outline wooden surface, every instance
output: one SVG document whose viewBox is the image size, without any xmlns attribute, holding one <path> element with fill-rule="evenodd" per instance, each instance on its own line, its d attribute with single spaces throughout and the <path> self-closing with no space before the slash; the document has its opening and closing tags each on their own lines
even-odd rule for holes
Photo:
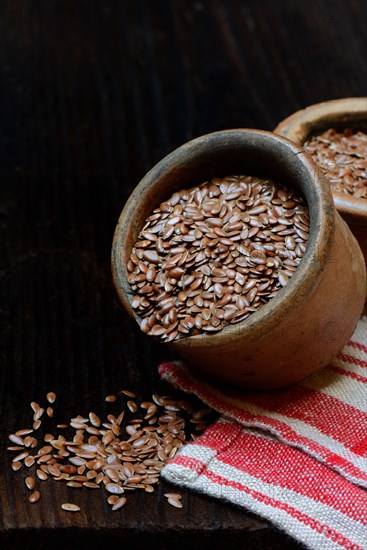
<svg viewBox="0 0 367 550">
<path fill-rule="evenodd" d="M 150 396 L 152 389 L 161 389 L 155 366 L 171 353 L 142 334 L 119 305 L 110 274 L 110 249 L 114 227 L 121 209 L 133 187 L 154 163 L 180 144 L 203 133 L 233 127 L 272 128 L 288 114 L 307 105 L 336 97 L 366 95 L 366 2 L 362 0 L 262 0 L 258 1 L 176 0 L 0 0 L 0 259 L 0 354 L 0 447 L 0 547 L 42 548 L 58 542 L 69 548 L 119 547 L 130 542 L 147 543 L 164 550 L 184 543 L 191 548 L 300 548 L 284 534 L 236 507 L 194 494 L 184 494 L 184 510 L 173 509 L 162 501 L 163 484 L 157 494 L 132 494 L 124 511 L 111 513 L 101 493 L 84 491 L 77 496 L 83 510 L 77 515 L 60 512 L 60 505 L 73 491 L 53 482 L 46 484 L 40 504 L 28 505 L 22 474 L 11 472 L 7 447 L 7 434 L 29 423 L 29 401 L 40 400 L 50 388 L 58 393 L 60 418 L 80 413 L 106 411 L 103 396 L 123 386 L 135 388 L 143 399 Z"/>
</svg>

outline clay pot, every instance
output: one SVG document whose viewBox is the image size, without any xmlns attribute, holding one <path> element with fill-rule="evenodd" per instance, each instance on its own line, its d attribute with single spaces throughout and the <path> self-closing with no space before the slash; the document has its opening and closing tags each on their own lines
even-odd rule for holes
<svg viewBox="0 0 367 550">
<path fill-rule="evenodd" d="M 327 364 L 340 350 L 351 336 L 363 307 L 366 276 L 362 254 L 354 237 L 334 208 L 330 188 L 319 176 L 317 168 L 298 146 L 283 138 L 264 131 L 245 129 L 236 129 L 205 135 L 187 143 L 172 152 L 149 171 L 130 196 L 121 214 L 115 232 L 112 251 L 112 267 L 114 282 L 119 296 L 130 316 L 136 317 L 130 304 L 133 296 L 127 277 L 126 265 L 132 249 L 145 220 L 157 206 L 177 190 L 199 184 L 211 177 L 238 174 L 272 177 L 302 191 L 310 208 L 311 219 L 310 236 L 305 254 L 298 268 L 286 286 L 269 302 L 240 323 L 225 327 L 221 332 L 191 336 L 169 344 L 191 365 L 215 378 L 243 387 L 259 389 L 277 388 L 300 380 Z"/>
<path fill-rule="evenodd" d="M 358 97 L 356 98 L 347 98 L 319 103 L 308 107 L 293 114 L 279 123 L 274 132 L 287 138 L 302 146 L 313 134 L 320 133 L 330 128 L 343 130 L 347 127 L 367 131 L 367 97 Z M 346 222 L 357 239 L 367 262 L 367 199 L 357 198 L 333 191 L 334 203 L 338 211 Z"/>
</svg>

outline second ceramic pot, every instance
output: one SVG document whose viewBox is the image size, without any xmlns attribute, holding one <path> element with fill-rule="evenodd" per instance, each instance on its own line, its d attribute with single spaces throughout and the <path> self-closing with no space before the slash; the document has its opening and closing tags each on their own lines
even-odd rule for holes
<svg viewBox="0 0 367 550">
<path fill-rule="evenodd" d="M 287 138 L 302 146 L 311 136 L 322 132 L 330 128 L 334 128 L 341 131 L 346 128 L 367 131 L 367 97 L 356 97 L 328 101 L 312 105 L 294 113 L 279 123 L 273 132 Z M 342 193 L 333 191 L 334 202 L 338 211 L 350 227 L 357 239 L 367 262 L 367 199 L 358 198 Z"/>
<path fill-rule="evenodd" d="M 309 206 L 311 222 L 309 239 L 304 257 L 288 284 L 271 300 L 242 322 L 227 326 L 219 333 L 190 336 L 169 344 L 192 366 L 214 378 L 247 388 L 264 389 L 277 388 L 300 380 L 327 364 L 340 350 L 351 336 L 363 307 L 366 279 L 363 257 L 355 238 L 335 210 L 329 186 L 320 178 L 317 168 L 301 148 L 288 140 L 266 131 L 239 129 L 219 132 L 200 137 L 183 145 L 166 157 L 150 170 L 132 193 L 121 214 L 115 232 L 112 251 L 112 268 L 115 287 L 124 306 L 130 315 L 136 318 L 131 304 L 133 293 L 128 282 L 127 264 L 133 246 L 146 219 L 157 206 L 181 188 L 188 188 L 214 177 L 232 174 L 241 174 L 273 178 L 302 192 Z"/>
</svg>

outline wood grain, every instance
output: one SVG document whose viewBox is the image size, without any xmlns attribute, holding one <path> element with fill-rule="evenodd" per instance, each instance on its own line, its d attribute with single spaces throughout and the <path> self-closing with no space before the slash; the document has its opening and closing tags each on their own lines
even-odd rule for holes
<svg viewBox="0 0 367 550">
<path fill-rule="evenodd" d="M 163 549 L 185 542 L 189 547 L 268 548 L 299 548 L 287 536 L 236 507 L 191 493 L 184 496 L 185 505 L 182 511 L 170 508 L 162 500 L 163 485 L 156 495 L 132 495 L 125 509 L 111 514 L 101 494 L 85 491 L 73 497 L 83 510 L 79 515 L 60 511 L 61 503 L 71 496 L 71 489 L 49 482 L 38 504 L 28 505 L 22 476 L 10 470 L 6 434 L 28 423 L 30 400 L 40 400 L 52 388 L 59 396 L 60 418 L 93 410 L 105 413 L 104 396 L 122 386 L 136 388 L 142 398 L 160 387 L 155 366 L 171 353 L 142 334 L 120 307 L 111 281 L 110 252 L 114 227 L 120 211 L 133 188 L 151 166 L 170 151 L 192 137 L 217 130 L 234 127 L 273 128 L 279 120 L 303 106 L 331 98 L 366 95 L 366 5 L 365 1 L 225 0 L 137 0 L 2 0 L 0 4 L 0 228 L 0 315 L 0 427 L 2 435 L 0 443 L 0 544 L 4 547 L 42 548 L 59 540 L 65 545 L 81 544 L 89 548 L 121 545 L 121 541 L 148 541 Z"/>
</svg>

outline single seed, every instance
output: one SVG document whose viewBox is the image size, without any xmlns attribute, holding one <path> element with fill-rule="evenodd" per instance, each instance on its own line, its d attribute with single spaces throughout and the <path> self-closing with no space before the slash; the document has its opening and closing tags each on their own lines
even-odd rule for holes
<svg viewBox="0 0 367 550">
<path fill-rule="evenodd" d="M 89 417 L 90 421 L 93 426 L 98 427 L 101 425 L 101 421 L 100 419 L 95 413 L 91 412 L 90 414 L 89 412 Z"/>
<path fill-rule="evenodd" d="M 115 402 L 116 400 L 116 396 L 114 395 L 108 395 L 107 397 L 106 395 L 105 401 L 111 403 Z"/>
<path fill-rule="evenodd" d="M 120 494 L 124 492 L 123 488 L 119 485 L 114 483 L 108 483 L 106 486 L 106 490 L 110 493 L 116 494 Z"/>
<path fill-rule="evenodd" d="M 48 479 L 48 477 L 47 473 L 40 469 L 37 469 L 36 474 L 39 479 L 44 481 Z"/>
<path fill-rule="evenodd" d="M 32 456 L 27 456 L 24 461 L 24 463 L 26 466 L 27 467 L 32 467 L 35 462 L 35 458 Z"/>
<path fill-rule="evenodd" d="M 130 477 L 125 481 L 129 484 L 136 484 L 141 482 L 142 480 L 142 476 L 136 475 Z"/>
<path fill-rule="evenodd" d="M 55 402 L 56 398 L 56 394 L 53 392 L 48 392 L 46 396 L 47 401 L 52 404 Z"/>
<path fill-rule="evenodd" d="M 91 489 L 98 489 L 101 487 L 96 483 L 94 483 L 92 482 L 87 481 L 83 483 L 83 487 L 84 486 Z"/>
<path fill-rule="evenodd" d="M 76 481 L 84 483 L 84 482 L 88 481 L 88 478 L 86 476 L 81 475 L 77 475 L 73 476 L 74 477 L 72 478 Z"/>
<path fill-rule="evenodd" d="M 35 422 L 39 421 L 43 414 L 45 410 L 41 407 L 39 407 L 35 412 L 33 416 L 33 418 L 34 422 Z"/>
<path fill-rule="evenodd" d="M 74 488 L 81 488 L 83 487 L 83 483 L 75 481 L 70 481 L 65 484 L 68 486 Z"/>
<path fill-rule="evenodd" d="M 182 495 L 175 493 L 166 493 L 163 495 L 167 498 L 172 498 L 177 500 L 181 500 L 182 499 Z"/>
<path fill-rule="evenodd" d="M 288 280 L 288 276 L 283 272 L 285 271 L 280 271 L 279 274 L 279 281 L 280 283 L 283 287 L 287 284 Z"/>
<path fill-rule="evenodd" d="M 27 478 L 26 476 L 25 483 L 26 485 L 29 490 L 33 490 L 35 486 L 35 479 L 33 477 L 29 476 Z"/>
<path fill-rule="evenodd" d="M 51 451 L 52 453 L 52 447 L 51 445 L 47 445 L 38 450 L 38 455 L 45 455 L 50 453 Z"/>
<path fill-rule="evenodd" d="M 126 497 L 121 497 L 114 503 L 112 507 L 112 511 L 115 511 L 121 508 L 125 505 L 127 500 Z"/>
<path fill-rule="evenodd" d="M 29 502 L 31 503 L 35 503 L 39 500 L 41 496 L 40 492 L 36 491 L 35 492 L 31 494 L 28 498 Z"/>
<path fill-rule="evenodd" d="M 22 437 L 22 436 L 27 435 L 33 432 L 33 429 L 27 428 L 23 428 L 25 429 L 18 430 L 15 435 Z"/>
<path fill-rule="evenodd" d="M 168 498 L 167 500 L 170 505 L 177 508 L 182 508 L 183 506 L 180 500 L 179 500 L 175 498 Z"/>
<path fill-rule="evenodd" d="M 128 397 L 132 398 L 136 398 L 136 394 L 133 392 L 129 390 L 124 389 L 120 391 L 120 393 L 126 395 Z"/>
<path fill-rule="evenodd" d="M 135 413 L 137 410 L 137 406 L 135 402 L 130 400 L 128 401 L 127 402 L 127 406 L 132 413 Z"/>
<path fill-rule="evenodd" d="M 118 473 L 114 470 L 110 468 L 107 468 L 106 470 L 106 474 L 111 480 L 112 481 L 116 483 L 119 481 L 119 477 Z"/>
<path fill-rule="evenodd" d="M 21 461 L 22 460 L 27 457 L 29 453 L 25 451 L 21 453 L 14 457 L 12 461 L 15 462 Z"/>
<path fill-rule="evenodd" d="M 51 458 L 52 460 L 52 455 L 50 454 L 44 454 L 46 455 L 42 455 L 38 458 L 37 463 L 39 464 L 43 463 L 47 463 Z"/>
<path fill-rule="evenodd" d="M 70 424 L 70 426 L 76 429 L 80 430 L 84 430 L 86 426 L 85 427 L 84 423 L 79 422 L 75 421 L 71 421 Z"/>
<path fill-rule="evenodd" d="M 76 512 L 80 511 L 80 507 L 74 504 L 70 503 L 63 503 L 61 506 L 62 509 L 66 511 L 72 512 Z"/>
<path fill-rule="evenodd" d="M 24 446 L 24 442 L 23 439 L 19 436 L 14 434 L 10 434 L 12 435 L 9 435 L 9 440 L 18 445 Z"/>
</svg>

